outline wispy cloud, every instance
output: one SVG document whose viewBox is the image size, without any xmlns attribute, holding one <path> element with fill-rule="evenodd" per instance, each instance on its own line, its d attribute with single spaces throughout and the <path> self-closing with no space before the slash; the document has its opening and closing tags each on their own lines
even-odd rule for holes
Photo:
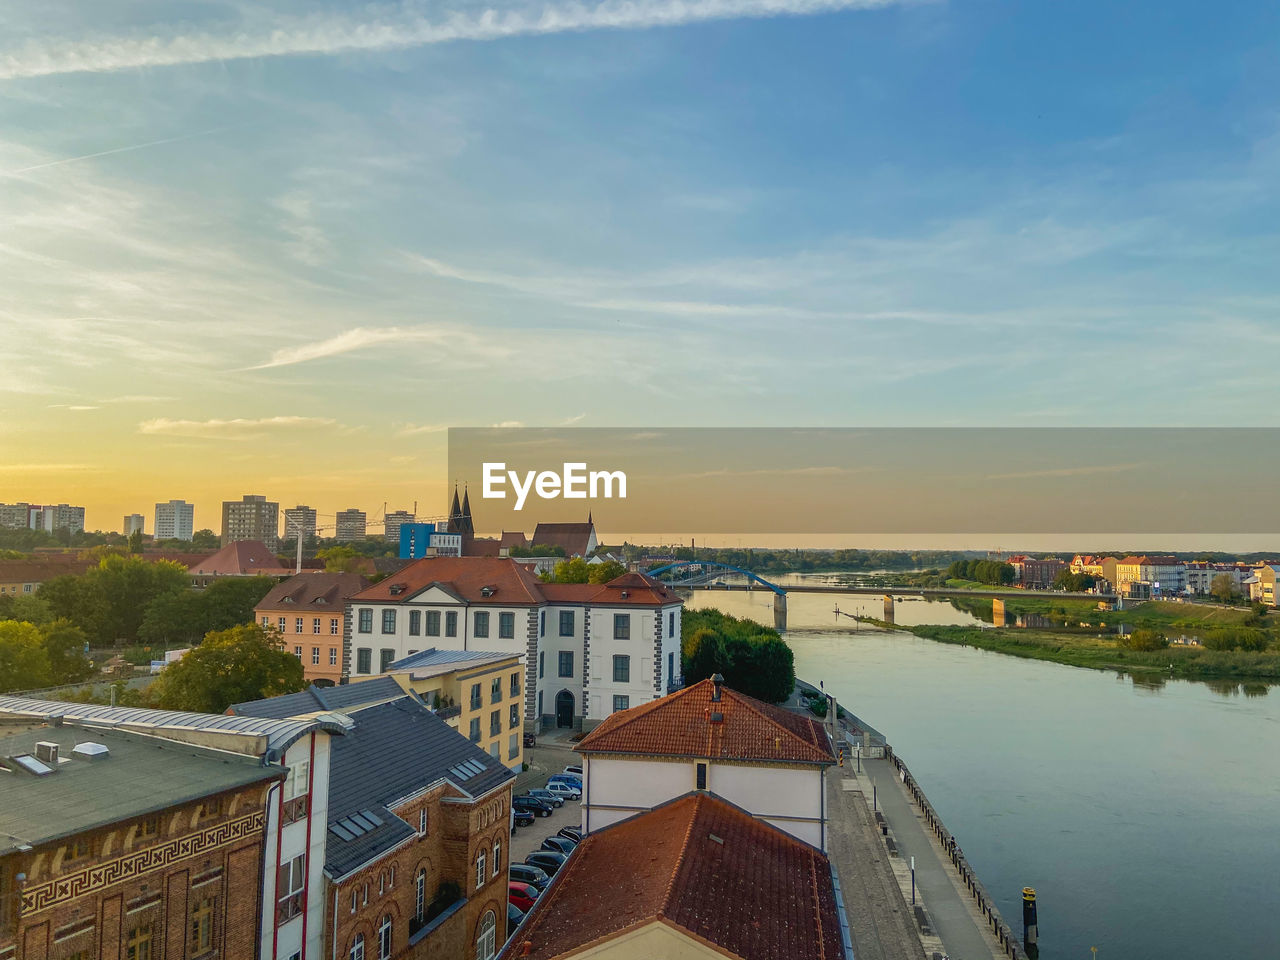
<svg viewBox="0 0 1280 960">
<path fill-rule="evenodd" d="M 448 430 L 448 425 L 428 424 L 421 425 L 405 424 L 397 430 L 397 436 L 406 437 L 441 433 Z"/>
<path fill-rule="evenodd" d="M 263 436 L 273 431 L 325 428 L 334 426 L 336 421 L 329 418 L 294 416 L 276 416 L 265 418 L 251 419 L 245 418 L 227 419 L 191 420 L 159 418 L 141 422 L 138 427 L 138 433 L 150 435 L 213 439 L 244 440 Z"/>
<path fill-rule="evenodd" d="M 1116 464 L 1072 467 L 994 474 L 990 474 L 985 478 L 989 480 L 1028 479 L 1057 477 L 1071 477 L 1126 472 L 1142 468 L 1146 464 L 1139 462 Z"/>
<path fill-rule="evenodd" d="M 45 161 L 15 169 L 0 172 L 3 176 L 14 176 L 81 161 L 109 156 L 117 154 L 136 151 L 157 146 L 182 142 L 218 133 L 231 128 L 221 127 L 178 136 L 129 145 L 81 155 Z"/>
<path fill-rule="evenodd" d="M 101 404 L 143 404 L 173 401 L 175 398 L 170 396 L 131 394 L 101 399 L 97 402 Z"/>
<path fill-rule="evenodd" d="M 95 465 L 80 463 L 0 463 L 0 474 L 7 473 L 36 473 L 74 471 L 93 469 Z"/>
<path fill-rule="evenodd" d="M 381 344 L 392 343 L 442 343 L 448 334 L 439 328 L 394 326 L 374 328 L 357 327 L 323 340 L 275 350 L 267 362 L 246 368 L 252 370 L 281 367 L 344 354 Z"/>
<path fill-rule="evenodd" d="M 898 4 L 903 0 L 606 0 L 595 4 L 564 2 L 518 9 L 458 12 L 436 20 L 409 11 L 397 16 L 332 16 L 282 20 L 257 33 L 240 32 L 108 37 L 89 41 L 51 40 L 31 41 L 0 56 L 0 79 L 6 79 L 271 57 L 388 51 L 463 40 L 480 41 L 525 36 L 608 29 L 641 29 L 731 19 L 813 15 L 843 10 L 875 9 Z"/>
</svg>

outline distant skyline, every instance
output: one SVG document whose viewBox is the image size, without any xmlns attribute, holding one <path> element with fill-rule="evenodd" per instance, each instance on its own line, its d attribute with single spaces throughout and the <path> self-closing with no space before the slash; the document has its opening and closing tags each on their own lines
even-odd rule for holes
<svg viewBox="0 0 1280 960">
<path fill-rule="evenodd" d="M 177 496 L 196 503 L 196 526 L 218 529 L 221 501 L 253 492 L 330 515 L 348 506 L 441 512 L 449 494 L 443 431 L 450 425 L 1279 425 L 1280 257 L 1279 7 L 1251 0 L 1222 9 L 1189 2 L 1017 4 L 859 0 L 724 0 L 457 4 L 213 0 L 184 6 L 12 0 L 0 17 L 0 499 L 84 504 L 90 526 L 116 530 L 124 516 Z"/>
</svg>

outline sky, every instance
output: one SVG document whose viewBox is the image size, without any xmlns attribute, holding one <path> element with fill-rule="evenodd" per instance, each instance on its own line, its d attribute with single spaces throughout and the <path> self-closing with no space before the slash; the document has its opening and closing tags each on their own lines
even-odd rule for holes
<svg viewBox="0 0 1280 960">
<path fill-rule="evenodd" d="M 444 511 L 447 426 L 1279 426 L 1280 264 L 1280 8 L 1265 2 L 994 3 L 981 0 L 641 0 L 420 3 L 12 0 L 0 7 L 0 500 L 85 504 L 88 527 L 108 529 L 170 497 L 195 501 L 197 526 L 218 527 L 220 501 L 254 493 L 332 513 L 347 507 Z"/>
</svg>

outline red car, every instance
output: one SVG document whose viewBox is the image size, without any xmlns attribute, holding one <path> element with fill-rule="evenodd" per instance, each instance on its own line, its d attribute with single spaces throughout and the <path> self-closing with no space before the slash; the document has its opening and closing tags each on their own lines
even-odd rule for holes
<svg viewBox="0 0 1280 960">
<path fill-rule="evenodd" d="M 538 896 L 538 891 L 533 885 L 518 881 L 509 881 L 509 902 L 526 914 L 532 907 Z"/>
</svg>

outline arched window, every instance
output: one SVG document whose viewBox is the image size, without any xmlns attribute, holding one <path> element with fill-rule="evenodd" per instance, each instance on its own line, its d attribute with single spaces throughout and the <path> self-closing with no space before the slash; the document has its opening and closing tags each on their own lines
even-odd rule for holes
<svg viewBox="0 0 1280 960">
<path fill-rule="evenodd" d="M 496 954 L 496 918 L 494 912 L 490 910 L 485 913 L 477 927 L 476 948 L 476 960 L 493 960 Z"/>
<path fill-rule="evenodd" d="M 352 941 L 351 947 L 349 953 L 349 960 L 365 960 L 365 942 L 363 934 L 356 934 Z"/>
<path fill-rule="evenodd" d="M 422 921 L 425 915 L 426 900 L 425 899 L 427 877 L 425 868 L 420 868 L 417 873 L 415 879 L 415 916 L 418 921 Z"/>
<path fill-rule="evenodd" d="M 486 856 L 485 852 L 482 848 L 477 855 L 475 866 L 475 877 L 477 889 L 484 886 L 486 879 Z"/>
<path fill-rule="evenodd" d="M 492 876 L 496 878 L 499 873 L 501 862 L 501 850 L 502 852 L 501 842 L 495 840 L 492 852 Z"/>
<path fill-rule="evenodd" d="M 378 960 L 390 960 L 392 949 L 392 933 L 393 925 L 390 915 L 385 915 L 378 930 L 379 956 Z"/>
</svg>

